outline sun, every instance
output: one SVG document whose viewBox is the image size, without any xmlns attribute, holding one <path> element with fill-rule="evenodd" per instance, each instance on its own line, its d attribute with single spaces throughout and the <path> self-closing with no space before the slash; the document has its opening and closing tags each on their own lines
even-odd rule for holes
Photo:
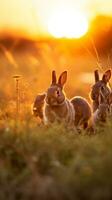
<svg viewBox="0 0 112 200">
<path fill-rule="evenodd" d="M 88 21 L 86 17 L 83 13 L 77 11 L 72 12 L 70 9 L 66 9 L 64 10 L 58 10 L 55 12 L 50 16 L 50 20 L 48 20 L 48 30 L 51 35 L 57 38 L 79 38 L 83 36 L 87 33 L 88 29 Z"/>
</svg>

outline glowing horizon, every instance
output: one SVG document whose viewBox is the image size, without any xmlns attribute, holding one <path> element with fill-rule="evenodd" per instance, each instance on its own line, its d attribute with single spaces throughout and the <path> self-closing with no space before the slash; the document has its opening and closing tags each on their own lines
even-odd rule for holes
<svg viewBox="0 0 112 200">
<path fill-rule="evenodd" d="M 61 8 L 55 8 L 55 12 L 51 13 L 51 15 L 48 22 L 48 30 L 51 35 L 57 38 L 79 38 L 86 34 L 88 30 L 88 26 L 89 26 L 88 20 L 87 20 L 85 15 L 79 11 L 76 11 L 72 10 L 72 7 L 63 7 Z"/>
<path fill-rule="evenodd" d="M 19 30 L 24 32 L 32 36 L 38 35 L 36 36 L 48 36 L 50 35 L 49 30 L 49 23 L 48 23 L 52 17 L 52 13 L 55 13 L 57 7 L 62 7 L 62 6 L 66 8 L 68 7 L 68 11 L 70 12 L 70 8 L 72 8 L 72 13 L 78 10 L 87 19 L 88 23 L 90 22 L 92 18 L 99 14 L 104 14 L 112 15 L 111 10 L 112 5 L 112 1 L 111 0 L 107 0 L 106 2 L 103 0 L 93 0 L 95 1 L 90 3 L 90 1 L 88 0 L 79 0 L 78 2 L 75 0 L 62 0 L 60 3 L 60 0 L 9 0 L 1 0 L 0 3 L 0 14 L 1 12 L 0 19 L 0 30 L 8 29 L 9 30 Z M 72 35 L 72 30 L 69 34 L 67 35 Z M 86 32 L 86 28 L 85 27 L 85 32 Z"/>
</svg>

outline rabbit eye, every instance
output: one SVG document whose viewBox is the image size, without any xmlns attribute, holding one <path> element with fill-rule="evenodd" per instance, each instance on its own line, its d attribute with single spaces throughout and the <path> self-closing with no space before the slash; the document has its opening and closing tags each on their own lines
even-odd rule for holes
<svg viewBox="0 0 112 200">
<path fill-rule="evenodd" d="M 60 91 L 58 89 L 57 91 L 57 95 L 59 96 L 60 95 Z"/>
<path fill-rule="evenodd" d="M 104 92 L 105 88 L 104 86 L 103 86 L 101 86 L 101 90 L 103 90 Z"/>
<path fill-rule="evenodd" d="M 107 112 L 110 112 L 110 108 L 107 108 Z"/>
</svg>

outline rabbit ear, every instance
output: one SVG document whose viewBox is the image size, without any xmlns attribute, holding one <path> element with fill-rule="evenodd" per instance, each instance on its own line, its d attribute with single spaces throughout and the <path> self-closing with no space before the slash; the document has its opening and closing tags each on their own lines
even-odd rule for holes
<svg viewBox="0 0 112 200">
<path fill-rule="evenodd" d="M 109 81 L 111 77 L 111 70 L 107 70 L 103 75 L 102 79 L 105 83 L 109 82 Z"/>
<path fill-rule="evenodd" d="M 62 88 L 63 87 L 67 80 L 67 71 L 64 71 L 60 76 L 58 82 L 59 86 L 60 84 Z"/>
<path fill-rule="evenodd" d="M 94 73 L 95 78 L 95 82 L 97 82 L 101 79 L 99 79 L 99 74 L 98 70 L 95 70 Z"/>
<path fill-rule="evenodd" d="M 57 81 L 56 76 L 56 71 L 53 70 L 52 73 L 52 84 L 56 84 Z"/>
</svg>

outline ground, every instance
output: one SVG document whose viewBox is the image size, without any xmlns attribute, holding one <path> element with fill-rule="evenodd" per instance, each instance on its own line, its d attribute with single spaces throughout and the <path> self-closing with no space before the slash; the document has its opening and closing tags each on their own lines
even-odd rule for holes
<svg viewBox="0 0 112 200">
<path fill-rule="evenodd" d="M 68 132 L 61 126 L 54 125 L 53 127 L 47 128 L 43 126 L 37 126 L 33 120 L 27 120 L 23 122 L 12 121 L 8 120 L 7 127 L 1 130 L 0 139 L 0 198 L 2 200 L 10 199 L 12 200 L 19 199 L 37 199 L 41 200 L 46 199 L 51 199 L 55 200 L 62 199 L 74 200 L 85 199 L 92 199 L 100 200 L 105 199 L 107 200 L 112 198 L 112 128 L 111 121 L 110 119 L 102 130 L 98 128 L 96 134 L 88 135 L 85 131 L 78 135 L 72 132 Z"/>
</svg>

